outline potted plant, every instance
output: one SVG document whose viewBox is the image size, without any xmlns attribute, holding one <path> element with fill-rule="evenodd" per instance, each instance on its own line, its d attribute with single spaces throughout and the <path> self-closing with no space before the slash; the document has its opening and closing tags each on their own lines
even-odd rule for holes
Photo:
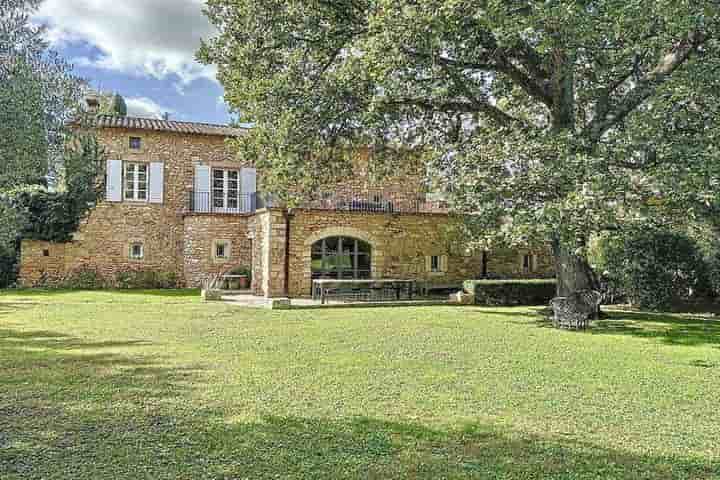
<svg viewBox="0 0 720 480">
<path fill-rule="evenodd" d="M 246 289 L 250 288 L 251 271 L 248 267 L 240 266 L 242 267 L 237 267 L 230 272 L 230 275 L 237 277 L 233 278 L 229 281 L 231 289 Z"/>
</svg>

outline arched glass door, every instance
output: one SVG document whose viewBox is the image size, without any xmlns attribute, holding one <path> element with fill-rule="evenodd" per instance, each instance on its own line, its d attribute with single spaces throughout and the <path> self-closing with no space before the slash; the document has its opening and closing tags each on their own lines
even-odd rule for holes
<svg viewBox="0 0 720 480">
<path fill-rule="evenodd" d="M 312 258 L 311 262 L 312 279 L 366 279 L 371 277 L 371 246 L 367 242 L 349 237 L 329 237 L 312 244 Z"/>
</svg>

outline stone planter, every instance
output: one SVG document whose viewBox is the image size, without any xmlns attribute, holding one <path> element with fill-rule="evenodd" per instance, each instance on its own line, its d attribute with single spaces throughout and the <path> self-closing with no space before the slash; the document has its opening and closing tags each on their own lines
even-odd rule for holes
<svg viewBox="0 0 720 480">
<path fill-rule="evenodd" d="M 241 289 L 248 289 L 250 286 L 250 280 L 248 276 L 244 275 L 239 277 L 238 280 L 238 288 Z"/>
</svg>

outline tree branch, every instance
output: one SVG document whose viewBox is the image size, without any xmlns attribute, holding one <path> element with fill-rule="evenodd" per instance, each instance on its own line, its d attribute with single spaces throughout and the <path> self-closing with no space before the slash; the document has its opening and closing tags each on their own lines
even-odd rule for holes
<svg viewBox="0 0 720 480">
<path fill-rule="evenodd" d="M 613 107 L 608 106 L 604 114 L 596 117 L 586 128 L 584 133 L 594 143 L 598 142 L 609 129 L 623 122 L 626 117 L 641 105 L 645 101 L 656 93 L 659 87 L 696 52 L 708 39 L 708 35 L 695 30 L 675 46 L 663 57 L 655 68 L 637 81 L 636 85 Z"/>
<path fill-rule="evenodd" d="M 430 62 L 434 62 L 440 65 L 460 69 L 477 70 L 501 73 L 506 75 L 530 96 L 548 106 L 552 105 L 552 96 L 549 90 L 549 74 L 542 65 L 543 61 L 537 52 L 524 42 L 519 42 L 516 47 L 508 49 L 500 48 L 492 35 L 485 40 L 488 57 L 483 61 L 465 61 L 422 52 L 408 48 L 403 49 L 407 54 Z M 521 65 L 526 72 L 519 68 L 517 64 Z"/>
<path fill-rule="evenodd" d="M 401 98 L 383 103 L 388 106 L 412 106 L 429 111 L 438 111 L 446 113 L 483 113 L 500 126 L 517 126 L 524 129 L 528 128 L 527 124 L 521 120 L 510 115 L 495 106 L 483 101 L 440 101 L 438 102 L 427 99 L 419 98 Z"/>
</svg>

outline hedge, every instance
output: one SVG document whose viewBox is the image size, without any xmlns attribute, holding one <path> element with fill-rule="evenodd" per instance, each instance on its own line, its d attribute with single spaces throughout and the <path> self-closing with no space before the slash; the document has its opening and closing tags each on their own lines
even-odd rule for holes
<svg viewBox="0 0 720 480">
<path fill-rule="evenodd" d="M 466 292 L 475 294 L 475 304 L 484 305 L 504 306 L 523 305 L 547 305 L 556 294 L 556 281 L 548 279 L 536 280 L 519 279 L 517 280 L 471 280 L 464 282 L 464 288 Z"/>
</svg>

